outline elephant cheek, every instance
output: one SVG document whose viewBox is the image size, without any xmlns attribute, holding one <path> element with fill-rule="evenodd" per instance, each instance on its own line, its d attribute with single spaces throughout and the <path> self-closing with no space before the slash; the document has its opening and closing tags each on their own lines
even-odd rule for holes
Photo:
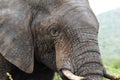
<svg viewBox="0 0 120 80">
<path fill-rule="evenodd" d="M 59 70 L 59 71 L 63 69 L 65 69 L 69 70 L 73 72 L 72 62 L 70 56 L 71 54 L 72 56 L 73 51 L 71 47 L 73 46 L 71 45 L 70 44 L 69 38 L 68 40 L 66 37 L 62 36 L 57 42 L 56 46 L 55 44 L 56 56 L 56 62 L 57 70 Z"/>
<path fill-rule="evenodd" d="M 60 70 L 62 67 L 62 65 L 66 56 L 62 54 L 63 52 L 64 51 L 60 50 L 56 52 L 56 65 L 58 70 Z"/>
<path fill-rule="evenodd" d="M 65 69 L 71 70 L 72 67 L 70 62 L 71 62 L 68 54 L 63 54 L 65 53 L 61 50 L 57 53 L 56 54 L 56 65 L 58 70 Z"/>
</svg>

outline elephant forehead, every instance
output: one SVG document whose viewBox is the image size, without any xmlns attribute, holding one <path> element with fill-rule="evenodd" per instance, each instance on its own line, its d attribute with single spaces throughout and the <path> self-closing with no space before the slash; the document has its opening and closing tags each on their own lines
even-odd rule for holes
<svg viewBox="0 0 120 80">
<path fill-rule="evenodd" d="M 51 5 L 55 3 L 56 2 L 61 1 L 59 0 L 25 0 L 26 2 L 27 3 L 28 3 L 35 6 L 36 5 L 42 6 Z"/>
</svg>

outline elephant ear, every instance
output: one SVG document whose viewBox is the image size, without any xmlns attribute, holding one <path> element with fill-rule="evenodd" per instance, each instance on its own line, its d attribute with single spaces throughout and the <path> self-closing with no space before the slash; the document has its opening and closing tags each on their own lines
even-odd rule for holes
<svg viewBox="0 0 120 80">
<path fill-rule="evenodd" d="M 16 66 L 20 69 L 25 72 L 30 73 L 33 71 L 34 59 L 33 48 L 34 50 L 33 45 L 32 35 L 29 24 L 30 20 L 30 16 L 29 15 L 27 16 L 23 16 L 23 14 L 19 15 L 18 13 L 18 16 L 14 16 L 9 14 L 10 15 L 3 16 L 1 17 L 0 15 L 0 52 L 3 56 L 6 59 L 11 63 Z"/>
</svg>

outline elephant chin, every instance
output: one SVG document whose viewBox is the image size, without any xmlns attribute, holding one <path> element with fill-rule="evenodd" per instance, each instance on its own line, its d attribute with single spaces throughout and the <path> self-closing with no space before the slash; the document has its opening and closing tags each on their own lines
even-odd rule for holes
<svg viewBox="0 0 120 80">
<path fill-rule="evenodd" d="M 63 69 L 62 72 L 65 77 L 69 80 L 86 80 L 86 78 L 84 77 L 74 75 L 71 71 Z"/>
</svg>

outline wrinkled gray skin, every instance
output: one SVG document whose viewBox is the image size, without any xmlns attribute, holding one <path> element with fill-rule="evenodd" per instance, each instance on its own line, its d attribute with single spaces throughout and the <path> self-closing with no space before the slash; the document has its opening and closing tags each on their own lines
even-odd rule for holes
<svg viewBox="0 0 120 80">
<path fill-rule="evenodd" d="M 73 74 L 87 78 L 87 80 L 102 80 L 103 76 L 113 79 L 114 78 L 109 75 L 107 75 L 101 61 L 97 38 L 98 34 L 99 25 L 97 20 L 90 8 L 87 0 L 0 0 L 0 54 L 0 80 L 7 80 L 8 76 L 7 78 L 6 72 L 7 72 L 11 73 L 14 80 L 52 80 L 53 78 L 54 72 L 58 72 L 64 80 L 68 80 L 62 72 L 63 69 L 71 71 Z"/>
</svg>

